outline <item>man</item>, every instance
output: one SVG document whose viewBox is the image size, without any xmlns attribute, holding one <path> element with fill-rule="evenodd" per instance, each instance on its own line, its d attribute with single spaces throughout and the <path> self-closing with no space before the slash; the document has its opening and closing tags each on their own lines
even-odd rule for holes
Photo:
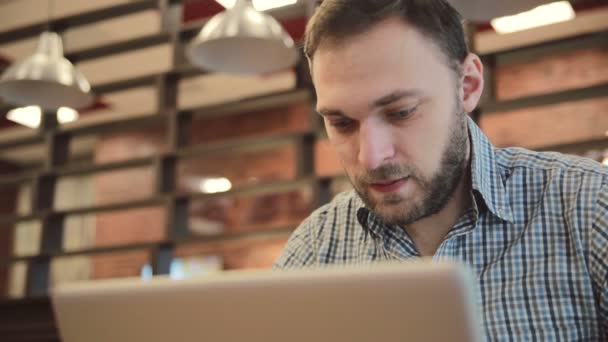
<svg viewBox="0 0 608 342">
<path fill-rule="evenodd" d="M 324 0 L 307 26 L 305 48 L 317 94 L 317 111 L 323 116 L 329 139 L 336 151 L 355 190 L 338 195 L 332 202 L 318 209 L 295 231 L 275 265 L 279 269 L 326 264 L 361 263 L 382 260 L 403 260 L 422 256 L 463 261 L 476 272 L 481 290 L 481 302 L 486 334 L 490 340 L 587 341 L 606 340 L 608 327 L 608 169 L 593 161 L 554 153 L 537 153 L 518 148 L 496 149 L 467 115 L 478 105 L 483 87 L 483 66 L 478 57 L 468 52 L 459 14 L 443 0 Z"/>
</svg>

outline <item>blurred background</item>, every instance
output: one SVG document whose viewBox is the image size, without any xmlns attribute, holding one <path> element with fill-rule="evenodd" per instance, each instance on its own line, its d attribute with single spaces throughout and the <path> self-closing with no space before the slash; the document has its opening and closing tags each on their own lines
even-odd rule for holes
<svg viewBox="0 0 608 342">
<path fill-rule="evenodd" d="M 31 341 L 57 340 L 47 295 L 48 288 L 60 283 L 96 279 L 166 275 L 179 278 L 230 269 L 268 268 L 279 254 L 292 230 L 317 207 L 350 186 L 327 140 L 320 119 L 314 111 L 314 92 L 300 48 L 305 26 L 318 1 L 294 0 L 260 0 L 233 8 L 235 0 L 0 0 L 0 96 L 0 168 L 0 336 Z M 540 1 L 513 1 L 506 5 L 498 1 L 453 0 L 453 4 L 464 13 L 471 49 L 483 58 L 488 83 L 481 106 L 472 115 L 495 145 L 564 152 L 608 163 L 608 0 Z M 91 88 L 70 86 L 88 101 L 81 108 L 34 107 L 26 100 L 16 101 L 11 89 L 62 102 L 63 97 L 29 84 L 8 89 L 22 76 L 9 75 L 9 69 L 23 62 L 48 41 L 39 36 L 45 31 L 57 32 L 66 59 L 80 72 Z M 227 23 L 221 33 L 206 23 L 245 20 L 248 12 L 264 13 L 260 20 L 277 20 L 283 36 L 263 37 L 282 44 L 256 51 L 245 41 L 250 23 Z M 215 41 L 238 37 L 217 52 L 221 63 L 208 60 Z M 230 7 L 233 15 L 209 19 Z"/>
</svg>

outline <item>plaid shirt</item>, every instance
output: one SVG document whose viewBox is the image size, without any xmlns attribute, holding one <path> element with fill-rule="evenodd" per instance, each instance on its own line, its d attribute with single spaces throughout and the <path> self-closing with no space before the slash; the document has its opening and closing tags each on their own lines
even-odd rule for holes
<svg viewBox="0 0 608 342">
<path fill-rule="evenodd" d="M 469 119 L 469 132 L 472 145 L 471 173 L 473 205 L 449 232 L 435 254 L 434 260 L 449 259 L 467 263 L 476 273 L 480 289 L 480 302 L 487 339 L 493 341 L 608 341 L 608 168 L 590 160 L 553 153 L 538 153 L 519 148 L 496 149 L 473 122 Z M 351 191 L 339 195 L 330 203 L 318 209 L 297 228 L 274 265 L 275 269 L 280 269 L 329 264 L 361 263 L 386 260 L 404 260 L 421 256 L 403 228 L 388 226 L 366 208 L 355 192 Z"/>
</svg>

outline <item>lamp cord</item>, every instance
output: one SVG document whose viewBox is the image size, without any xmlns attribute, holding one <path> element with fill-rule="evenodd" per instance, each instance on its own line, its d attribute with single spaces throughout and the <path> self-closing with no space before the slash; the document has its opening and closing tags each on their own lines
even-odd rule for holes
<svg viewBox="0 0 608 342">
<path fill-rule="evenodd" d="M 51 25 L 53 10 L 54 4 L 53 0 L 48 0 L 47 3 L 48 5 L 47 16 L 46 31 L 50 32 L 51 30 Z"/>
</svg>

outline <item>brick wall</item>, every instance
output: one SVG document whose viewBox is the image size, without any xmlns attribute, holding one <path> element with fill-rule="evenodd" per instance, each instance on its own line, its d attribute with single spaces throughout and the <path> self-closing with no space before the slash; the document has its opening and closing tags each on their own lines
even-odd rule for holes
<svg viewBox="0 0 608 342">
<path fill-rule="evenodd" d="M 608 98 L 596 98 L 587 100 L 575 101 L 505 112 L 486 114 L 482 115 L 481 126 L 492 142 L 499 146 L 519 146 L 535 149 L 602 138 L 608 131 Z M 507 100 L 530 96 L 546 94 L 604 84 L 608 81 L 608 46 L 603 46 L 562 52 L 545 56 L 537 57 L 527 60 L 511 61 L 497 67 L 495 77 L 495 92 L 498 100 Z"/>
<path fill-rule="evenodd" d="M 496 96 L 498 100 L 505 100 L 586 87 L 608 82 L 608 46 L 589 48 L 534 58 L 530 60 L 508 63 L 497 68 L 495 76 Z"/>
<path fill-rule="evenodd" d="M 285 107 L 276 108 L 263 111 L 244 113 L 223 118 L 216 118 L 194 121 L 191 132 L 192 136 L 192 144 L 199 144 L 234 138 L 256 137 L 268 134 L 275 134 L 299 132 L 305 131 L 310 128 L 310 105 L 302 102 Z"/>
<path fill-rule="evenodd" d="M 275 238 L 269 238 L 246 241 L 228 241 L 228 242 L 200 245 L 194 244 L 181 246 L 176 249 L 176 257 L 200 256 L 209 255 L 219 256 L 223 260 L 224 268 L 229 270 L 234 269 L 268 268 L 273 262 L 281 251 L 287 241 L 287 238 L 279 237 Z"/>
<path fill-rule="evenodd" d="M 164 226 L 166 219 L 164 208 L 160 207 L 147 207 L 113 212 L 103 213 L 96 215 L 96 221 L 95 246 L 103 246 L 158 241 L 164 238 Z M 98 137 L 95 150 L 95 162 L 100 164 L 115 161 L 149 156 L 164 150 L 164 130 L 160 128 L 119 132 Z M 94 179 L 97 204 L 106 204 L 148 198 L 154 194 L 154 171 L 152 167 L 144 167 L 97 174 Z M 92 272 L 92 278 L 98 279 L 102 278 L 125 277 L 137 275 L 142 266 L 148 262 L 149 257 L 147 252 L 132 252 L 108 255 L 98 255 L 91 258 Z"/>
<path fill-rule="evenodd" d="M 275 229 L 297 224 L 311 212 L 312 194 L 308 188 L 283 193 L 192 201 L 189 212 L 191 229 L 197 234 L 239 233 L 250 231 Z M 178 190 L 185 192 L 197 191 L 197 185 L 206 177 L 227 177 L 235 187 L 263 182 L 295 179 L 295 149 L 288 144 L 271 149 L 234 153 L 220 153 L 203 157 L 180 160 L 178 167 Z M 223 118 L 216 118 L 194 121 L 191 133 L 193 146 L 234 138 L 257 137 L 272 134 L 282 134 L 306 131 L 310 128 L 310 105 L 304 102 L 265 111 L 239 114 Z M 157 241 L 164 238 L 164 226 L 166 219 L 163 208 L 142 208 L 97 215 L 95 244 L 99 246 L 143 242 Z M 221 256 L 226 268 L 269 267 L 285 242 L 284 238 L 273 238 L 257 241 L 227 242 L 210 245 L 189 245 L 177 253 L 183 256 L 214 254 Z M 150 155 L 164 149 L 164 132 L 159 129 L 115 133 L 98 137 L 94 161 L 101 163 Z M 132 170 L 99 174 L 95 178 L 97 203 L 108 203 L 137 198 L 144 198 L 153 194 L 154 174 L 150 168 L 141 168 Z M 134 276 L 150 258 L 145 252 L 93 257 L 93 278 Z"/>
<path fill-rule="evenodd" d="M 481 126 L 492 142 L 498 146 L 520 146 L 533 149 L 537 149 L 557 145 L 591 140 L 604 137 L 608 127 L 608 98 L 578 101 L 554 105 L 544 106 L 521 110 L 483 115 L 481 119 Z"/>
</svg>

